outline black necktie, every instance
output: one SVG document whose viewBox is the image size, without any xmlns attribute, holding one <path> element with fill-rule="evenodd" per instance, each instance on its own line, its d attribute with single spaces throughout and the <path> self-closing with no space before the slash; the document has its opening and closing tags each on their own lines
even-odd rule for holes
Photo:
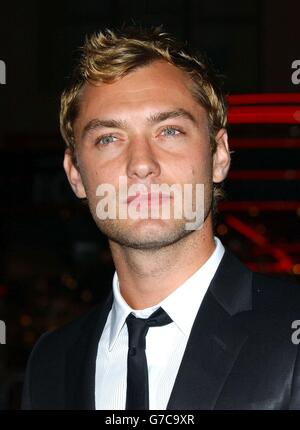
<svg viewBox="0 0 300 430">
<path fill-rule="evenodd" d="M 158 308 L 149 318 L 145 319 L 141 318 L 136 318 L 132 313 L 127 317 L 126 321 L 128 329 L 129 343 L 127 362 L 127 385 L 126 406 L 126 410 L 149 410 L 149 404 L 148 370 L 145 351 L 146 343 L 146 337 L 149 327 L 154 326 L 162 326 L 170 323 L 173 321 L 162 308 Z"/>
</svg>

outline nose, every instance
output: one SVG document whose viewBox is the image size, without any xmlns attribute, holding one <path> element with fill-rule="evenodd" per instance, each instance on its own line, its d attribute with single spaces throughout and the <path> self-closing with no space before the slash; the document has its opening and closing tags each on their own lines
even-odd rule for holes
<svg viewBox="0 0 300 430">
<path fill-rule="evenodd" d="M 144 180 L 149 178 L 158 176 L 160 173 L 160 166 L 156 156 L 150 143 L 146 138 L 136 137 L 131 140 L 129 147 L 129 150 L 127 166 L 127 174 L 128 178 Z"/>
</svg>

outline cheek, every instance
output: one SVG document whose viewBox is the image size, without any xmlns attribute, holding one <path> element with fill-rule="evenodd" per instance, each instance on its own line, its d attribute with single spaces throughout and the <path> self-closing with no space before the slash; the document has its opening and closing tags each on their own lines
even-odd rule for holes
<svg viewBox="0 0 300 430">
<path fill-rule="evenodd" d="M 89 160 L 83 159 L 81 159 L 79 165 L 82 182 L 86 191 L 90 198 L 95 195 L 95 194 L 97 187 L 101 181 L 99 170 L 95 164 L 94 163 L 90 163 Z"/>
<path fill-rule="evenodd" d="M 191 177 L 192 182 L 197 183 L 206 183 L 211 181 L 212 177 L 212 160 L 210 159 L 202 160 L 204 159 L 198 159 L 194 161 L 194 162 L 190 167 L 189 169 Z"/>
<path fill-rule="evenodd" d="M 197 179 L 198 181 L 200 177 L 203 183 L 205 179 L 209 179 L 212 175 L 212 157 L 210 147 L 207 141 L 204 139 L 199 141 L 192 147 L 187 161 L 189 165 L 189 171 L 193 178 Z"/>
</svg>

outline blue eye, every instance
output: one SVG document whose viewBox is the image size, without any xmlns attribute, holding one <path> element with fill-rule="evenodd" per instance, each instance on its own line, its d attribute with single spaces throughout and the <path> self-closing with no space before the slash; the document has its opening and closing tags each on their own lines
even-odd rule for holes
<svg viewBox="0 0 300 430">
<path fill-rule="evenodd" d="M 98 139 L 97 139 L 96 143 L 102 145 L 107 145 L 114 142 L 114 139 L 117 139 L 112 135 L 106 135 L 104 136 L 103 136 Z"/>
<path fill-rule="evenodd" d="M 178 135 L 179 133 L 180 135 L 180 130 L 177 129 L 173 127 L 168 127 L 163 130 L 164 135 L 168 137 L 174 137 Z"/>
</svg>

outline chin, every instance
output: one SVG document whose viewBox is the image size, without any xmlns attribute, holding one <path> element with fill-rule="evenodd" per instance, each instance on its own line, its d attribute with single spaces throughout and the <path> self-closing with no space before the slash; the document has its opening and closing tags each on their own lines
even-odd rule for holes
<svg viewBox="0 0 300 430">
<path fill-rule="evenodd" d="M 154 250 L 169 246 L 177 242 L 184 237 L 190 234 L 192 232 L 185 229 L 185 223 L 176 221 L 170 222 L 170 220 L 140 220 L 136 221 L 133 221 L 130 225 L 122 226 L 118 223 L 113 223 L 114 225 L 99 226 L 100 230 L 108 237 L 108 239 L 119 244 L 119 245 L 135 249 L 144 250 Z"/>
</svg>

